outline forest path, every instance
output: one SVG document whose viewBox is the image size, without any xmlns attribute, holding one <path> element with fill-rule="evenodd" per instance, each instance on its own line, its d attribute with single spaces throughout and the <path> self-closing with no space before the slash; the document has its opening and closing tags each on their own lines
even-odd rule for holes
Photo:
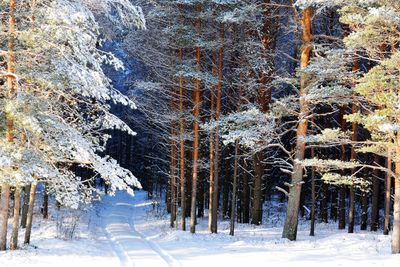
<svg viewBox="0 0 400 267">
<path fill-rule="evenodd" d="M 136 205 L 141 205 L 141 199 L 143 195 L 139 195 L 138 198 L 130 196 L 125 192 L 117 192 L 114 197 L 107 196 L 103 199 L 99 213 L 101 224 L 106 235 L 121 263 L 121 267 L 147 267 L 152 266 L 157 267 L 161 267 L 165 266 L 170 267 L 180 266 L 179 263 L 156 243 L 150 240 L 150 238 L 139 232 L 136 228 L 134 222 Z"/>
</svg>

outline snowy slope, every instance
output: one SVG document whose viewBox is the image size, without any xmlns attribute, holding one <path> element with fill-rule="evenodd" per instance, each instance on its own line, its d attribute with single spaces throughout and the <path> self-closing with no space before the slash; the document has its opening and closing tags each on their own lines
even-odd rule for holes
<svg viewBox="0 0 400 267">
<path fill-rule="evenodd" d="M 229 224 L 225 222 L 219 224 L 219 233 L 212 235 L 207 233 L 207 219 L 199 219 L 198 231 L 195 235 L 177 230 L 168 228 L 168 216 L 159 208 L 150 200 L 146 200 L 146 192 L 138 192 L 134 198 L 123 192 L 118 192 L 115 197 L 105 197 L 103 201 L 96 204 L 82 221 L 78 229 L 79 238 L 71 241 L 56 239 L 57 232 L 54 220 L 44 222 L 38 219 L 32 242 L 33 246 L 19 251 L 0 253 L 0 266 L 53 266 L 87 267 L 142 266 L 150 267 L 165 266 L 234 266 L 267 265 L 284 266 L 342 266 L 359 265 L 364 267 L 371 266 L 394 266 L 400 264 L 400 255 L 391 255 L 390 250 L 390 238 L 379 233 L 361 232 L 349 234 L 345 231 L 336 230 L 336 225 L 317 224 L 316 237 L 308 237 L 308 223 L 301 223 L 296 243 L 281 239 L 281 228 L 264 226 L 238 225 L 235 237 L 228 236 Z"/>
</svg>

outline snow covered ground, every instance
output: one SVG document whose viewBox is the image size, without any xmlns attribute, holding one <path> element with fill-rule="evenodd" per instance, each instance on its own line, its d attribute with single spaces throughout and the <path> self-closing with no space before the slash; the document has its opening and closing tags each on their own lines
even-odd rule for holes
<svg viewBox="0 0 400 267">
<path fill-rule="evenodd" d="M 219 233 L 212 235 L 207 232 L 207 219 L 200 219 L 196 235 L 169 228 L 168 216 L 161 209 L 153 208 L 153 202 L 146 199 L 146 192 L 138 192 L 134 198 L 123 192 L 118 192 L 115 197 L 105 197 L 103 201 L 96 204 L 83 217 L 76 231 L 78 237 L 69 242 L 55 237 L 61 233 L 56 226 L 57 217 L 45 222 L 37 218 L 32 240 L 32 245 L 18 251 L 0 253 L 0 266 L 37 266 L 44 267 L 51 266 L 88 267 L 92 266 L 101 267 L 134 266 L 138 267 L 179 266 L 189 267 L 200 266 L 258 266 L 262 265 L 275 266 L 338 266 L 394 266 L 400 264 L 400 255 L 391 255 L 390 250 L 390 237 L 384 236 L 380 233 L 360 232 L 353 234 L 337 230 L 337 226 L 332 224 L 317 224 L 315 238 L 308 235 L 309 227 L 308 222 L 302 222 L 299 228 L 298 241 L 292 242 L 280 238 L 282 230 L 277 221 L 270 220 L 264 226 L 238 225 L 234 237 L 228 236 L 229 225 L 226 221 L 219 224 Z"/>
</svg>

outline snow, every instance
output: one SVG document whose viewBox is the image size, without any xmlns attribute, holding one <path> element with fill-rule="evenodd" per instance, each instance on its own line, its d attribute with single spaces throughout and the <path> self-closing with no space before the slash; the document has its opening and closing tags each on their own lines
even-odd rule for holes
<svg viewBox="0 0 400 267">
<path fill-rule="evenodd" d="M 275 204 L 267 207 L 281 212 L 268 213 L 266 209 L 266 220 L 262 226 L 238 224 L 233 237 L 228 235 L 229 223 L 225 221 L 219 223 L 219 234 L 211 234 L 207 233 L 207 218 L 199 219 L 196 234 L 169 228 L 169 219 L 163 208 L 153 201 L 146 199 L 147 193 L 139 190 L 134 197 L 119 190 L 114 197 L 106 196 L 102 201 L 95 204 L 81 219 L 77 231 L 78 237 L 69 241 L 56 238 L 57 234 L 56 223 L 56 212 L 52 210 L 53 217 L 47 221 L 42 220 L 37 216 L 32 238 L 32 246 L 17 251 L 0 253 L 0 266 L 14 267 L 49 266 L 97 267 L 108 266 L 134 266 L 138 267 L 177 266 L 193 267 L 200 266 L 254 266 L 266 263 L 276 266 L 330 266 L 351 266 L 355 264 L 366 267 L 371 266 L 394 266 L 400 263 L 400 255 L 392 255 L 390 251 L 390 236 L 385 236 L 380 232 L 357 231 L 353 234 L 348 234 L 346 230 L 337 230 L 337 224 L 317 224 L 315 237 L 309 237 L 309 221 L 300 220 L 298 240 L 293 242 L 281 238 L 281 227 L 283 206 Z"/>
</svg>

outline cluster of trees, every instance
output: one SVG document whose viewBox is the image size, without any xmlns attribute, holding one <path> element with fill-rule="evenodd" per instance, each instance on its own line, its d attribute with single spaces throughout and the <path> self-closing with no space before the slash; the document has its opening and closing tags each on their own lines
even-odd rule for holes
<svg viewBox="0 0 400 267">
<path fill-rule="evenodd" d="M 108 64 L 117 69 L 122 69 L 123 65 L 114 55 L 101 50 L 100 22 L 117 28 L 145 26 L 141 10 L 126 0 L 87 0 L 83 1 L 67 0 L 26 1 L 10 0 L 2 0 L 0 4 L 0 184 L 1 188 L 0 209 L 0 251 L 7 248 L 7 227 L 12 206 L 12 231 L 9 248 L 14 249 L 18 248 L 18 233 L 20 226 L 26 227 L 24 243 L 29 243 L 32 224 L 32 218 L 37 184 L 43 184 L 45 202 L 49 195 L 53 195 L 59 204 L 73 208 L 90 201 L 97 196 L 96 179 L 101 178 L 113 192 L 118 189 L 132 191 L 132 187 L 140 187 L 140 183 L 130 171 L 122 167 L 104 152 L 108 138 L 107 129 L 117 129 L 135 135 L 128 125 L 110 112 L 112 104 L 119 104 L 135 109 L 135 104 L 126 96 L 113 89 L 102 68 L 103 64 Z M 47 207 L 44 207 L 44 216 L 47 217 Z"/>
<path fill-rule="evenodd" d="M 190 232 L 196 231 L 196 217 L 203 217 L 208 208 L 209 231 L 216 234 L 218 219 L 230 218 L 232 222 L 231 234 L 234 234 L 234 222 L 261 224 L 263 220 L 263 203 L 267 200 L 279 196 L 282 202 L 287 196 L 287 210 L 283 233 L 284 238 L 296 240 L 298 217 L 305 216 L 305 207 L 309 206 L 312 236 L 316 219 L 327 223 L 329 219 L 337 221 L 340 229 L 348 228 L 349 233 L 353 233 L 355 224 L 359 222 L 361 230 L 366 230 L 369 222 L 372 232 L 382 227 L 385 235 L 392 229 L 392 253 L 400 253 L 400 184 L 399 79 L 400 3 L 396 0 L 299 0 L 295 2 L 287 0 L 215 0 L 209 1 L 202 0 L 136 1 L 146 12 L 147 30 L 130 32 L 125 39 L 127 50 L 147 66 L 147 81 L 134 83 L 140 89 L 138 105 L 143 113 L 141 128 L 152 142 L 144 142 L 147 164 L 145 187 L 152 192 L 157 177 L 166 177 L 156 182 L 167 189 L 167 203 L 171 218 L 171 226 L 186 230 L 186 218 L 190 216 Z"/>
</svg>

